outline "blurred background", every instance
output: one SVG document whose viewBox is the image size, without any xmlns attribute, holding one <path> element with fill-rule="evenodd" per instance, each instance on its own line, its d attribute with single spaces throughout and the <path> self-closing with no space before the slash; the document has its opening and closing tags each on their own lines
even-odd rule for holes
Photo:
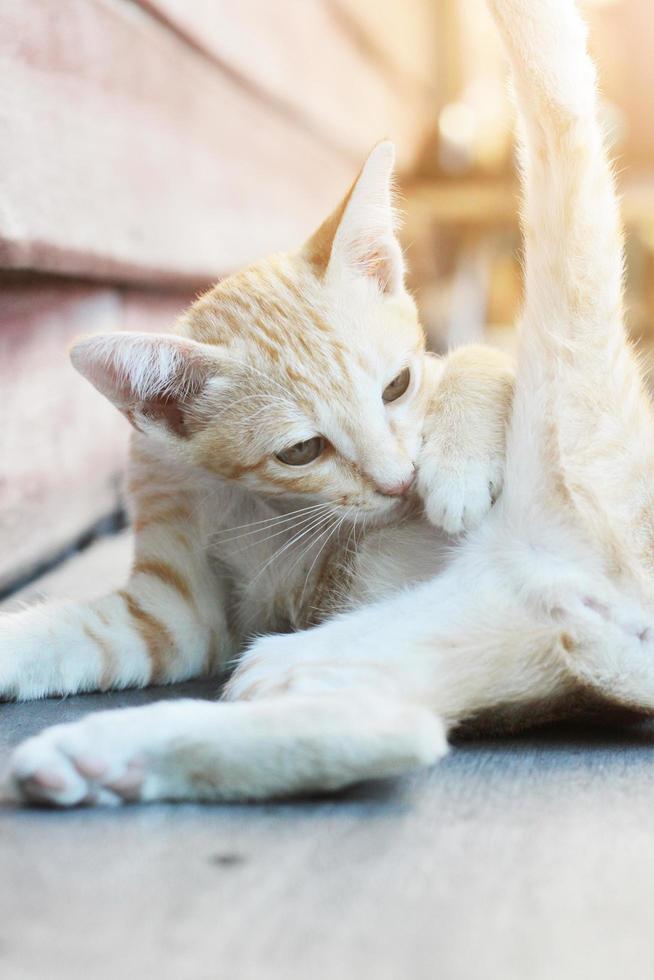
<svg viewBox="0 0 654 980">
<path fill-rule="evenodd" d="M 517 232 L 512 105 L 508 93 L 505 61 L 484 0 L 436 0 L 431 9 L 441 12 L 436 29 L 436 111 L 422 156 L 404 184 L 406 213 L 405 238 L 412 270 L 412 284 L 434 347 L 441 349 L 478 338 L 510 347 L 515 339 L 512 327 L 520 304 L 519 238 Z M 628 297 L 632 334 L 642 342 L 650 340 L 654 276 L 650 275 L 654 237 L 654 117 L 649 106 L 654 87 L 654 6 L 650 0 L 581 0 L 580 5 L 590 26 L 590 46 L 599 68 L 604 128 L 619 179 L 628 237 Z"/>
<path fill-rule="evenodd" d="M 342 197 L 371 146 L 386 135 L 396 140 L 411 280 L 434 349 L 483 338 L 509 347 L 521 290 L 511 113 L 502 54 L 482 0 L 100 0 L 1 0 L 0 11 L 0 379 L 0 592 L 8 592 L 121 517 L 120 477 L 128 435 L 127 423 L 71 370 L 66 349 L 77 334 L 118 329 L 166 330 L 199 290 L 260 255 L 298 245 Z M 597 0 L 584 3 L 602 79 L 603 110 L 623 193 L 628 234 L 628 282 L 631 325 L 635 337 L 647 342 L 654 314 L 654 114 L 649 110 L 654 90 L 654 8 L 650 0 Z"/>
</svg>

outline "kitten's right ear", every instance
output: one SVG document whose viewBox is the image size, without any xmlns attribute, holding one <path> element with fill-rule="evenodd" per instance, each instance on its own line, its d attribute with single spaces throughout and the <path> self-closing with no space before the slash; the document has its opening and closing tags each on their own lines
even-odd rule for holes
<svg viewBox="0 0 654 980">
<path fill-rule="evenodd" d="M 180 436 L 187 437 L 191 434 L 189 426 L 189 409 L 210 378 L 218 373 L 218 359 L 206 346 L 184 338 L 163 334 L 117 332 L 89 337 L 75 344 L 70 354 L 74 367 L 123 412 L 132 424 L 139 430 L 150 423 L 160 424 Z"/>
<path fill-rule="evenodd" d="M 376 283 L 382 293 L 391 294 L 403 290 L 404 264 L 401 248 L 395 232 L 396 214 L 393 205 L 393 173 L 395 154 L 393 143 L 384 140 L 372 150 L 351 189 L 339 206 L 311 237 L 303 248 L 303 253 L 321 279 L 331 268 L 346 269 Z"/>
</svg>

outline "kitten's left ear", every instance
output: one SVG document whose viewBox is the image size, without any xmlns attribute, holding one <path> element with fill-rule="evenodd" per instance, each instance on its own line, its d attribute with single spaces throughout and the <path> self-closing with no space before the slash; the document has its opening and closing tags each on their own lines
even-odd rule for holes
<svg viewBox="0 0 654 980">
<path fill-rule="evenodd" d="M 188 437 L 193 430 L 195 402 L 210 378 L 218 376 L 221 368 L 216 349 L 176 335 L 118 332 L 87 337 L 75 344 L 70 353 L 73 366 L 117 407 L 140 432 L 146 426 L 156 425 L 181 437 Z"/>
<path fill-rule="evenodd" d="M 393 171 L 395 155 L 393 143 L 386 141 L 377 145 L 370 154 L 352 188 L 336 210 L 320 227 L 304 246 L 303 252 L 319 276 L 323 277 L 327 271 L 340 266 L 375 280 L 383 293 L 391 294 L 401 291 L 404 285 L 404 264 L 402 252 L 395 233 L 396 218 L 392 202 Z"/>
</svg>

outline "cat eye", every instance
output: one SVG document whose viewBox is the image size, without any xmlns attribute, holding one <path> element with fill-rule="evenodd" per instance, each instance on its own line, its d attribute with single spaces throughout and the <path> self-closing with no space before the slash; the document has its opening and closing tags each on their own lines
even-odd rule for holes
<svg viewBox="0 0 654 980">
<path fill-rule="evenodd" d="M 385 403 L 389 403 L 394 401 L 401 397 L 406 391 L 409 385 L 411 376 L 409 367 L 405 368 L 387 385 L 382 394 L 382 398 Z"/>
<path fill-rule="evenodd" d="M 300 442 L 276 454 L 276 458 L 286 465 L 295 466 L 305 465 L 315 460 L 321 455 L 325 448 L 326 443 L 324 438 L 320 436 L 315 436 L 311 438 Z"/>
</svg>

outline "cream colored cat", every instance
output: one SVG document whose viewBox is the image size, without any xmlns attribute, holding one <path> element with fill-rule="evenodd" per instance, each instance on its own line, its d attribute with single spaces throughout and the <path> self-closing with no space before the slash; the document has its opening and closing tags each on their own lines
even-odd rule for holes
<svg viewBox="0 0 654 980">
<path fill-rule="evenodd" d="M 394 233 L 391 194 L 393 147 L 385 142 L 374 150 L 345 201 L 297 254 L 275 256 L 224 281 L 200 298 L 180 321 L 177 335 L 115 334 L 92 337 L 73 348 L 72 361 L 128 418 L 134 427 L 128 484 L 135 536 L 135 558 L 127 587 L 88 605 L 38 606 L 0 620 L 0 696 L 20 699 L 177 681 L 217 670 L 255 634 L 306 627 L 340 608 L 430 576 L 438 569 L 447 539 L 423 518 L 417 488 L 434 523 L 453 533 L 480 521 L 500 489 L 513 372 L 504 356 L 477 348 L 461 349 L 444 360 L 427 355 L 414 304 L 404 287 L 402 255 Z"/>
<path fill-rule="evenodd" d="M 216 490 L 207 469 L 233 480 L 220 492 L 227 523 L 276 534 L 295 514 L 264 524 L 251 494 L 316 500 L 316 511 L 298 511 L 306 527 L 341 536 L 320 509 L 327 501 L 346 527 L 349 507 L 379 523 L 396 522 L 416 462 L 419 488 L 431 518 L 452 528 L 487 509 L 497 466 L 508 373 L 489 369 L 490 401 L 481 416 L 472 413 L 456 363 L 423 361 L 415 314 L 401 286 L 401 258 L 391 231 L 388 197 L 389 149 L 374 152 L 342 210 L 323 227 L 299 257 L 275 260 L 219 287 L 192 310 L 183 339 L 130 337 L 90 340 L 75 353 L 77 363 L 140 427 L 132 475 L 139 546 L 130 590 L 81 611 L 32 611 L 5 623 L 1 669 L 6 691 L 20 696 L 187 676 L 205 668 L 233 622 L 238 633 L 306 623 L 333 610 L 341 588 L 347 601 L 365 599 L 393 584 L 429 575 L 428 581 L 294 635 L 263 637 L 245 654 L 229 687 L 230 703 L 180 701 L 91 716 L 75 724 L 55 727 L 20 746 L 13 759 L 13 783 L 26 798 L 66 805 L 139 799 L 243 799 L 329 788 L 435 761 L 445 751 L 447 729 L 487 714 L 518 724 L 604 702 L 650 713 L 654 707 L 654 418 L 624 334 L 621 307 L 622 245 L 615 197 L 596 119 L 594 71 L 585 51 L 583 29 L 571 0 L 492 0 L 512 61 L 524 127 L 526 296 L 517 384 L 508 439 L 504 493 L 481 525 L 445 557 L 424 522 L 371 532 L 353 552 L 338 543 L 332 560 L 306 565 L 295 591 L 292 568 L 261 565 L 259 558 L 235 581 L 227 541 L 216 563 L 201 546 L 216 525 L 203 523 Z M 447 436 L 452 430 L 464 441 L 453 458 Z M 432 410 L 440 392 L 454 419 Z M 424 447 L 418 436 L 431 400 Z M 307 589 L 316 596 L 317 614 L 306 606 Z M 259 619 L 247 623 L 254 596 Z M 436 466 L 453 476 L 439 483 Z"/>
</svg>

